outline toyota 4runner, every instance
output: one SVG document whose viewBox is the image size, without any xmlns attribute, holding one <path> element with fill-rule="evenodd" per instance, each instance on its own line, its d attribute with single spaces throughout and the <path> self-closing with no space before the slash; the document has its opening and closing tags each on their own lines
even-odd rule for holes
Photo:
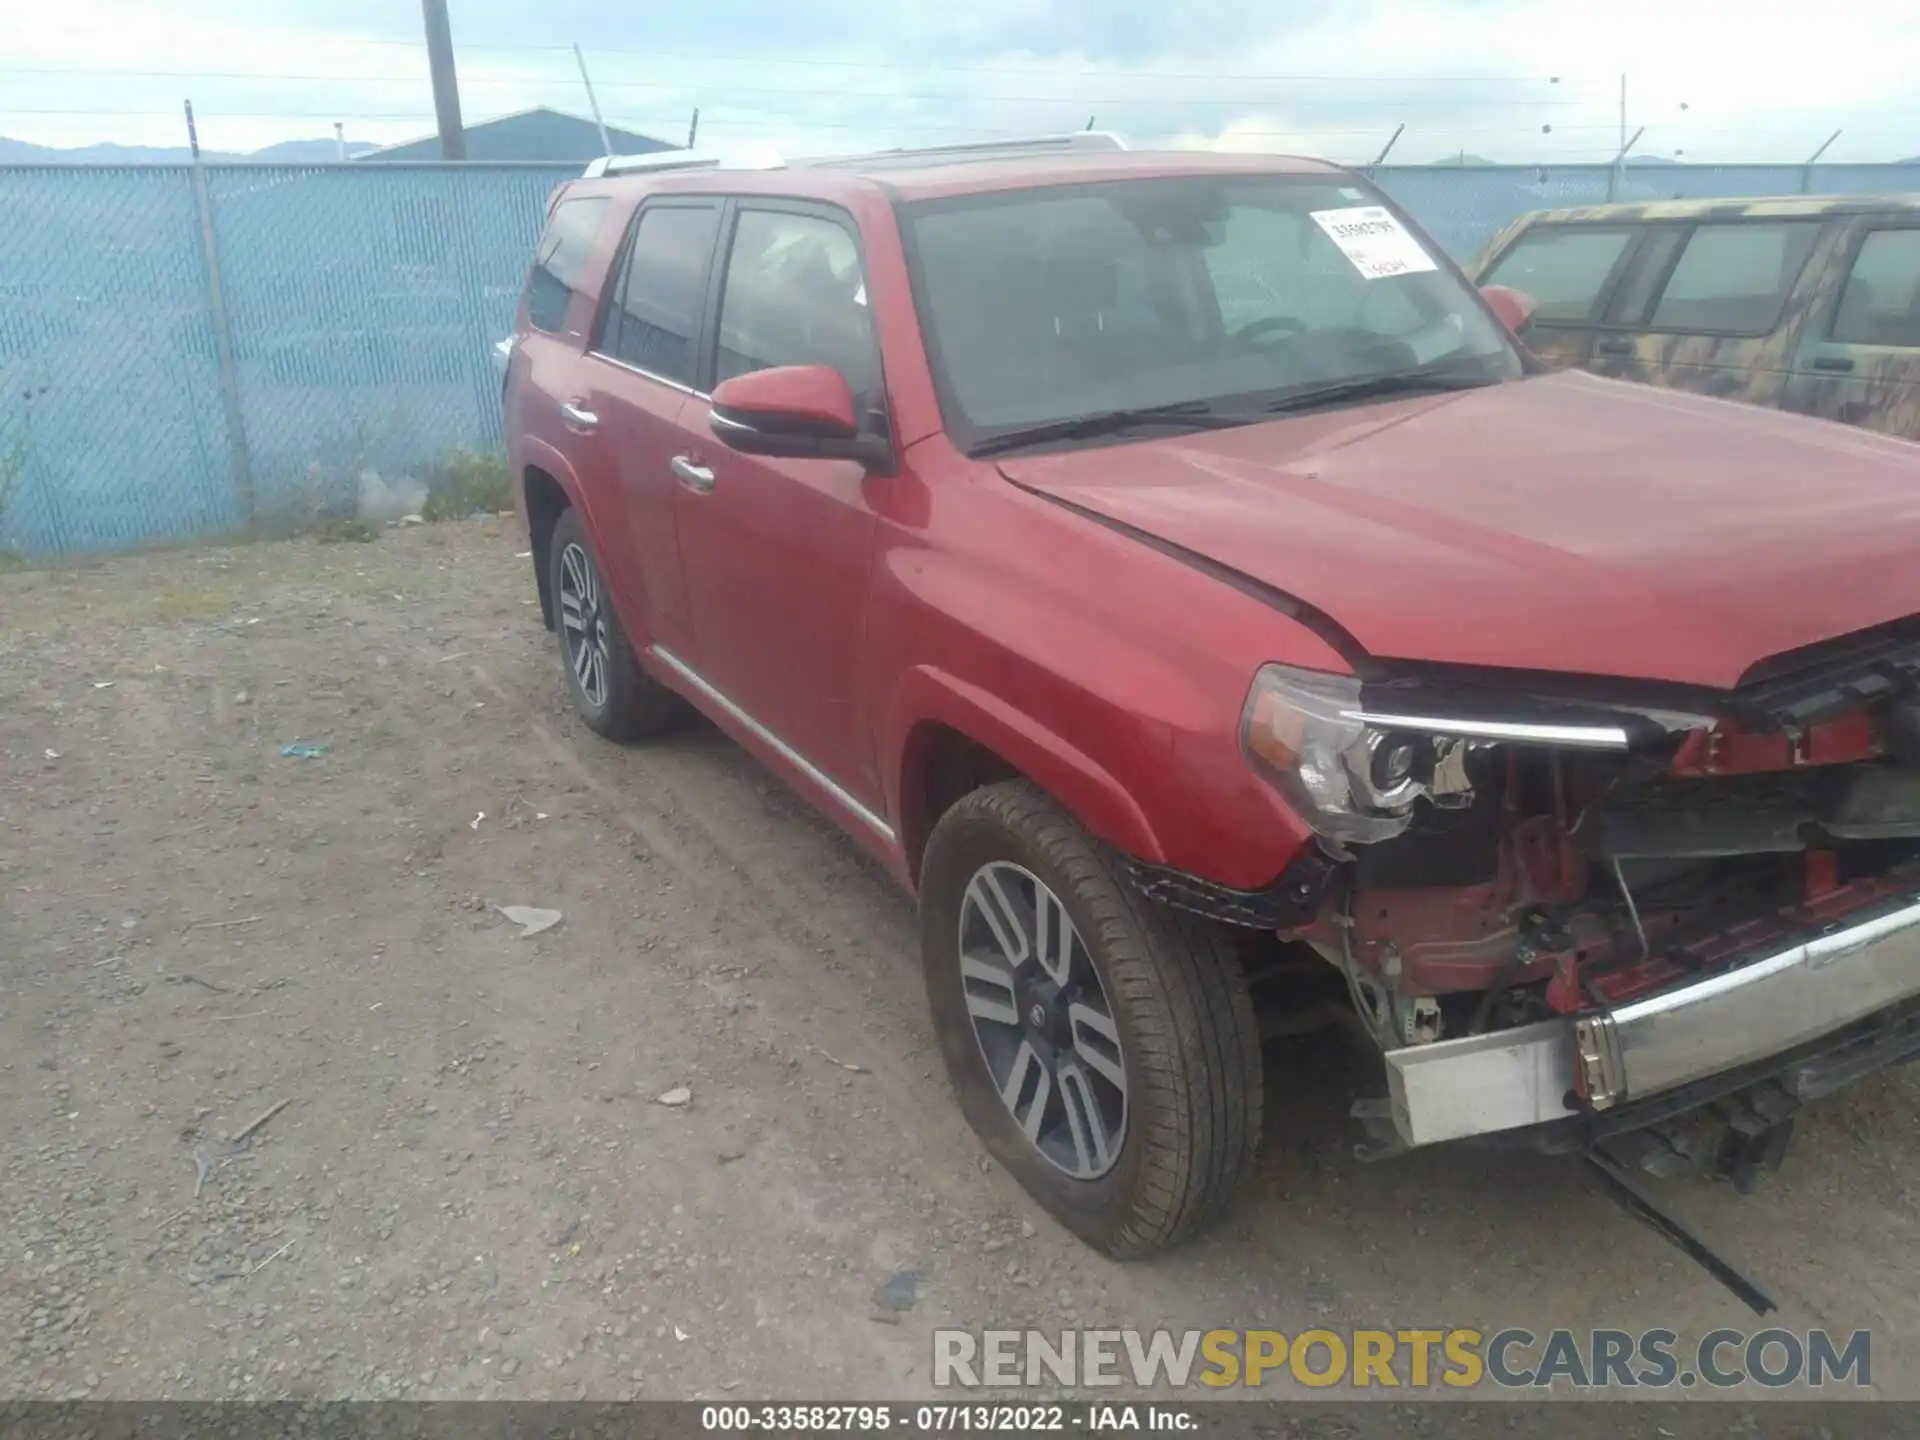
<svg viewBox="0 0 1920 1440">
<path fill-rule="evenodd" d="M 585 722 L 619 741 L 657 733 L 690 703 L 831 816 L 919 901 L 926 989 L 949 1073 L 981 1142 L 1063 1223 L 1108 1254 L 1145 1256 L 1201 1225 L 1249 1173 L 1262 1122 L 1261 1035 L 1332 1001 L 1380 1053 L 1385 1098 L 1359 1107 L 1387 1150 L 1474 1138 L 1749 1174 L 1776 1160 L 1802 1101 L 1920 1051 L 1920 450 L 1838 425 L 1544 367 L 1513 342 L 1518 297 L 1477 291 L 1405 215 L 1357 174 L 1311 160 L 1131 152 L 1094 137 L 740 168 L 683 155 L 598 163 L 554 194 L 508 359 L 505 415 L 541 605 Z"/>
</svg>

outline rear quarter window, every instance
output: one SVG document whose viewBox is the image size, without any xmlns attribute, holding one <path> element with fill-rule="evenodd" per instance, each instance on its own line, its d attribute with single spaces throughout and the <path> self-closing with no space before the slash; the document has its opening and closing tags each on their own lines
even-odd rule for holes
<svg viewBox="0 0 1920 1440">
<path fill-rule="evenodd" d="M 581 283 L 609 200 L 601 197 L 564 201 L 556 207 L 536 248 L 526 290 L 526 308 L 530 325 L 550 333 L 561 331 L 572 300 Z"/>
<path fill-rule="evenodd" d="M 1663 291 L 1650 321 L 1652 329 L 1759 336 L 1773 331 L 1824 224 L 1819 220 L 1705 223 L 1694 229 Z"/>
<path fill-rule="evenodd" d="M 1534 323 L 1578 324 L 1592 320 L 1606 284 L 1623 257 L 1636 232 L 1630 227 L 1569 227 L 1545 225 L 1527 230 L 1481 278 L 1481 284 L 1499 284 L 1525 293 L 1535 301 Z"/>
</svg>

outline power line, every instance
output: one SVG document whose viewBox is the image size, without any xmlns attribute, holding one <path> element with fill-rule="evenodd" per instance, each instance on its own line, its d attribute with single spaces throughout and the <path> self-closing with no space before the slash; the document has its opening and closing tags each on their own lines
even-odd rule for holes
<svg viewBox="0 0 1920 1440">
<path fill-rule="evenodd" d="M 609 46 L 586 46 L 589 55 L 619 55 L 674 59 L 709 60 L 728 63 L 878 70 L 902 70 L 920 73 L 1081 76 L 1095 78 L 1226 80 L 1269 81 L 1287 83 L 1470 84 L 1558 85 L 1570 81 L 1566 75 L 1395 75 L 1287 74 L 1205 71 L 1120 70 L 1063 66 L 984 66 L 912 65 L 870 58 L 852 59 Z M 572 43 L 476 43 L 459 41 L 456 52 L 478 51 L 519 54 L 552 52 L 571 55 Z M 378 46 L 421 50 L 424 42 L 414 39 L 326 37 L 325 43 L 341 46 Z M 1592 77 L 1594 82 L 1612 84 L 1617 76 Z"/>
<path fill-rule="evenodd" d="M 960 124 L 938 125 L 892 123 L 881 116 L 868 121 L 829 121 L 787 116 L 702 116 L 702 127 L 769 129 L 782 126 L 799 130 L 865 130 L 887 132 L 1022 136 L 1032 131 Z M 355 112 L 335 110 L 314 112 L 231 110 L 196 107 L 196 115 L 203 121 L 226 119 L 290 119 L 377 122 L 430 122 L 436 117 L 430 112 Z M 1233 136 L 1251 138 L 1377 136 L 1388 127 L 1381 125 L 1332 129 L 1305 123 L 1289 129 L 1232 130 Z M 103 110 L 0 107 L 0 115 L 151 118 L 175 116 L 172 109 L 115 109 Z M 1535 135 L 1512 126 L 1408 127 L 1419 137 L 1498 136 Z M 1686 139 L 1722 135 L 1787 139 L 1800 138 L 1800 131 L 1756 131 L 1742 126 L 1687 130 Z M 684 116 L 639 119 L 610 115 L 609 122 L 624 128 L 666 128 L 681 125 Z M 1611 133 L 1615 127 L 1609 124 L 1554 126 L 1551 134 Z"/>
<path fill-rule="evenodd" d="M 985 103 L 1014 103 L 1118 106 L 1175 105 L 1249 106 L 1267 104 L 1290 97 L 1004 95 L 896 90 L 848 91 L 844 87 L 824 88 L 780 87 L 742 87 L 729 84 L 712 86 L 729 94 L 869 100 L 899 99 Z M 253 80 L 279 82 L 321 82 L 341 84 L 418 84 L 419 75 L 339 75 L 291 73 L 160 70 L 98 70 L 79 67 L 61 70 L 0 67 L 0 74 L 82 74 L 124 78 L 173 78 L 203 80 Z M 485 85 L 533 88 L 543 84 L 573 84 L 573 75 L 485 76 L 461 74 L 462 88 Z M 596 76 L 596 89 L 649 89 L 685 93 L 702 88 L 694 83 L 654 80 L 603 80 Z M 1506 108 L 1594 108 L 1611 100 L 1503 100 Z"/>
</svg>

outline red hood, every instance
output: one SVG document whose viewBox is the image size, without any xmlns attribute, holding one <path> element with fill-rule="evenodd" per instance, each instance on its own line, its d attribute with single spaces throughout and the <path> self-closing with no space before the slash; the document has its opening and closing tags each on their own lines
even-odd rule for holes
<svg viewBox="0 0 1920 1440">
<path fill-rule="evenodd" d="M 1571 372 L 1461 393 L 1388 403 L 1190 437 L 1004 460 L 1009 479 L 1205 556 L 1322 610 L 1376 657 L 1655 679 L 1728 689 L 1759 659 L 1920 612 L 1920 446 L 1833 424 Z"/>
</svg>

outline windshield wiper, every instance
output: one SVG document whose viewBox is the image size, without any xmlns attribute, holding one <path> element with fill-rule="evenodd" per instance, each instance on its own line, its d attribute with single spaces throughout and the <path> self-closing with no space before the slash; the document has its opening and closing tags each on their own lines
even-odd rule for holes
<svg viewBox="0 0 1920 1440">
<path fill-rule="evenodd" d="M 1482 376 L 1466 377 L 1446 374 L 1441 366 L 1425 369 L 1362 377 L 1291 393 L 1264 406 L 1265 411 L 1279 413 L 1309 409 L 1324 405 L 1401 395 L 1436 393 L 1481 388 L 1499 382 Z"/>
<path fill-rule="evenodd" d="M 1094 438 L 1120 434 L 1136 428 L 1162 425 L 1201 430 L 1223 429 L 1258 422 L 1259 416 L 1215 411 L 1207 401 L 1186 401 L 1164 405 L 1118 410 L 1069 419 L 1042 423 L 994 435 L 973 444 L 968 453 L 976 457 L 1000 453 L 1011 449 L 1058 440 Z"/>
</svg>

